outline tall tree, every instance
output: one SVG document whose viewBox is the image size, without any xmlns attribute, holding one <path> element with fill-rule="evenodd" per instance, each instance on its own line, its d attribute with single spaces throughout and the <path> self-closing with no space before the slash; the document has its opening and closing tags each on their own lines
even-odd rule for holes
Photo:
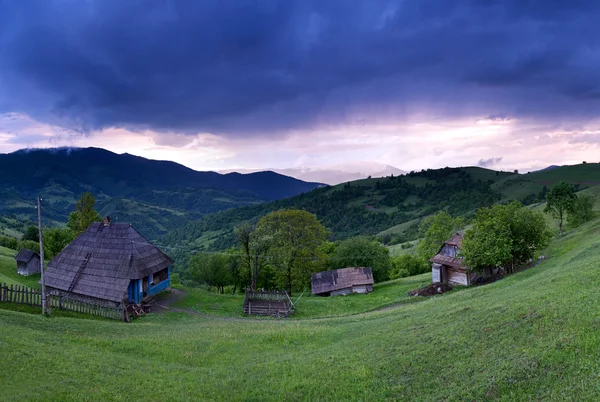
<svg viewBox="0 0 600 402">
<path fill-rule="evenodd" d="M 420 257 L 426 261 L 433 257 L 448 238 L 455 232 L 464 226 L 464 221 L 461 217 L 454 218 L 445 211 L 442 210 L 433 215 L 426 218 L 422 221 L 419 228 L 422 238 L 417 247 L 417 252 Z"/>
<path fill-rule="evenodd" d="M 71 212 L 67 225 L 68 228 L 73 231 L 76 236 L 77 236 L 87 229 L 91 223 L 103 221 L 100 215 L 94 208 L 96 199 L 91 193 L 87 192 L 82 194 L 77 202 L 76 201 L 75 211 Z"/>
<path fill-rule="evenodd" d="M 327 238 L 327 231 L 318 220 L 315 215 L 303 210 L 280 210 L 269 213 L 258 222 L 256 232 L 257 234 L 270 237 L 272 243 L 269 252 L 270 262 L 278 273 L 278 283 L 286 288 L 291 295 L 293 285 L 300 285 L 307 282 L 318 263 L 323 261 L 319 256 L 319 248 Z"/>
<path fill-rule="evenodd" d="M 564 219 L 569 211 L 572 210 L 574 204 L 577 198 L 574 187 L 570 184 L 562 181 L 555 184 L 546 194 L 546 206 L 543 212 L 550 213 L 552 217 L 559 220 L 559 232 L 562 233 L 563 223 Z"/>
<path fill-rule="evenodd" d="M 271 246 L 271 237 L 269 233 L 257 232 L 254 227 L 249 224 L 245 223 L 235 229 L 235 234 L 242 251 L 242 263 L 249 275 L 250 287 L 252 291 L 256 290 L 258 278 L 263 270 L 267 265 L 267 254 Z"/>
</svg>

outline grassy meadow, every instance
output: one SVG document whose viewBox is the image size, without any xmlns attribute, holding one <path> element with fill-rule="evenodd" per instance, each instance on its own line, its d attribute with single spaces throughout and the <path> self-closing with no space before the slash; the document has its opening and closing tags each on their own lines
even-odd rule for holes
<svg viewBox="0 0 600 402">
<path fill-rule="evenodd" d="M 8 400 L 208 400 L 474 400 L 597 400 L 600 393 L 600 293 L 597 288 L 600 281 L 600 219 L 565 233 L 543 253 L 549 258 L 535 267 L 492 284 L 424 299 L 420 298 L 393 308 L 373 311 L 376 307 L 405 302 L 407 290 L 419 286 L 425 277 L 406 278 L 380 285 L 372 295 L 325 299 L 302 296 L 297 306 L 297 316 L 289 320 L 250 320 L 236 317 L 241 300 L 221 295 L 189 292 L 180 306 L 210 313 L 220 304 L 228 304 L 230 311 L 206 316 L 175 312 L 149 315 L 130 324 L 109 321 L 53 316 L 46 319 L 37 314 L 0 309 L 0 400 Z"/>
</svg>

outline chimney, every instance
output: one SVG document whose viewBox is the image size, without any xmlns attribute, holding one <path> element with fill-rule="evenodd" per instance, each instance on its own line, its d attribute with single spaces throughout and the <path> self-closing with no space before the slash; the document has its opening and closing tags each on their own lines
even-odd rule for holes
<svg viewBox="0 0 600 402">
<path fill-rule="evenodd" d="M 111 220 L 110 216 L 106 216 L 104 219 L 104 225 L 105 227 L 109 225 L 110 224 L 110 220 Z"/>
</svg>

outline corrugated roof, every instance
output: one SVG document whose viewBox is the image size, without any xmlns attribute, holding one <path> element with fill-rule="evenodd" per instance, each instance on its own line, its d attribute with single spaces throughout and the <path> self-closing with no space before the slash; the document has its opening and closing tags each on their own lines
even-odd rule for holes
<svg viewBox="0 0 600 402">
<path fill-rule="evenodd" d="M 430 261 L 438 264 L 450 266 L 455 268 L 459 268 L 466 269 L 465 264 L 464 266 L 464 261 L 462 258 L 447 256 L 439 254 L 435 255 Z"/>
<path fill-rule="evenodd" d="M 320 294 L 359 285 L 370 285 L 374 284 L 373 274 L 371 268 L 362 267 L 356 268 L 349 267 L 335 270 L 325 271 L 313 274 L 311 282 L 312 294 Z"/>
<path fill-rule="evenodd" d="M 466 269 L 466 267 L 462 258 L 445 255 L 441 254 L 442 250 L 444 250 L 444 245 L 437 254 L 429 260 L 432 262 L 457 268 Z M 452 238 L 445 242 L 445 245 L 458 247 L 460 249 L 462 245 L 463 235 L 458 231 Z"/>
<path fill-rule="evenodd" d="M 446 241 L 446 243 L 445 244 L 453 246 L 458 246 L 456 247 L 460 248 L 462 244 L 463 236 L 461 233 L 457 232 L 450 240 Z"/>
<path fill-rule="evenodd" d="M 15 259 L 19 262 L 27 263 L 35 256 L 37 256 L 39 260 L 39 256 L 35 251 L 28 249 L 21 249 L 15 257 Z"/>
<path fill-rule="evenodd" d="M 135 230 L 129 223 L 112 223 L 106 226 L 102 222 L 91 223 L 89 228 L 79 236 L 54 258 L 49 262 L 45 277 L 46 285 L 55 288 L 83 295 L 119 302 L 125 297 L 130 280 L 142 278 L 166 268 L 173 263 L 172 259 L 163 253 Z"/>
</svg>

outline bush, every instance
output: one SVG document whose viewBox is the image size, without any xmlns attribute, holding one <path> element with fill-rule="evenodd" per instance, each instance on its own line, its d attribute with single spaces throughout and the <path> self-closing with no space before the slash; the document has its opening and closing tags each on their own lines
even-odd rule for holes
<svg viewBox="0 0 600 402">
<path fill-rule="evenodd" d="M 34 251 L 39 254 L 40 252 L 40 247 L 39 243 L 31 240 L 23 240 L 18 242 L 17 251 L 19 251 L 25 249 L 30 249 Z"/>
<path fill-rule="evenodd" d="M 392 258 L 392 269 L 390 272 L 390 278 L 393 279 L 409 276 L 417 275 L 423 273 L 428 272 L 430 268 L 429 264 L 422 259 L 417 256 L 409 255 L 403 255 Z"/>
<path fill-rule="evenodd" d="M 6 236 L 0 236 L 0 246 L 9 248 L 15 250 L 17 249 L 19 243 L 17 239 L 12 237 Z"/>
</svg>

